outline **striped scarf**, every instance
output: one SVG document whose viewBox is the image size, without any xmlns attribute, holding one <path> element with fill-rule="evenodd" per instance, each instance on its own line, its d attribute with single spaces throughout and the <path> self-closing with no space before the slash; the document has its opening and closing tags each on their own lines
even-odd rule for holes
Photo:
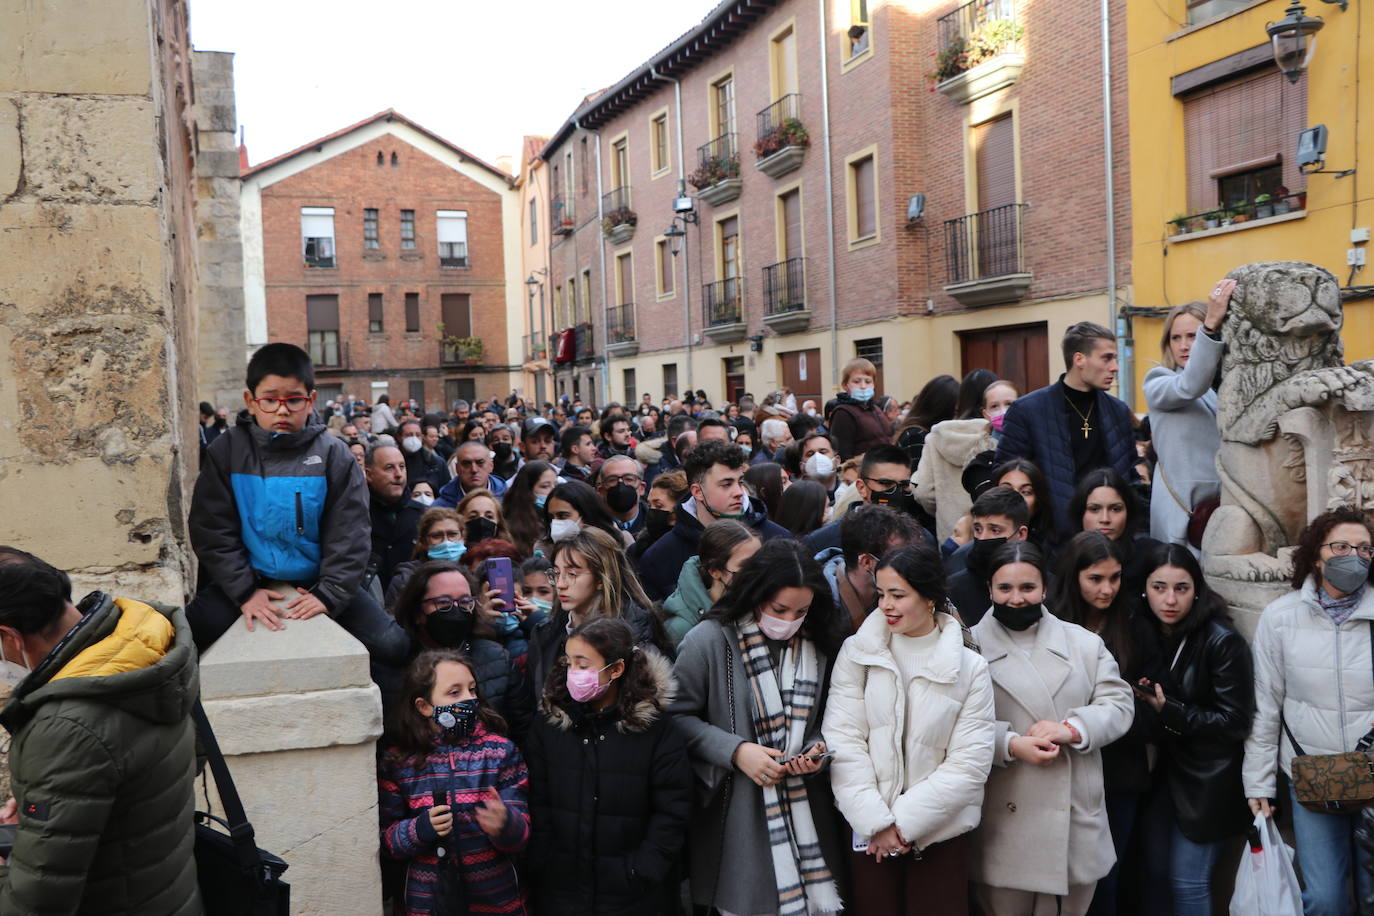
<svg viewBox="0 0 1374 916">
<path fill-rule="evenodd" d="M 767 643 L 753 618 L 738 623 L 738 643 L 753 698 L 755 734 L 760 745 L 781 750 L 786 757 L 804 752 L 806 724 L 819 692 L 819 666 L 815 644 L 801 636 L 794 636 L 783 651 L 778 669 L 773 666 Z M 780 783 L 762 787 L 773 868 L 778 894 L 778 916 L 808 916 L 815 913 L 838 912 L 843 906 L 835 883 L 823 857 L 803 778 L 787 775 Z"/>
</svg>

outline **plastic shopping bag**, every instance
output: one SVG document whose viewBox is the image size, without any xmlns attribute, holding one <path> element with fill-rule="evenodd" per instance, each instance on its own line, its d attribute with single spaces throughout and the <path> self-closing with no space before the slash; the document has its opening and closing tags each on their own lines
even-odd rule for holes
<svg viewBox="0 0 1374 916">
<path fill-rule="evenodd" d="M 1272 819 L 1258 813 L 1249 835 L 1249 842 L 1238 869 L 1229 910 L 1231 916 L 1303 916 L 1300 886 L 1293 865 L 1293 849 L 1284 843 Z"/>
</svg>

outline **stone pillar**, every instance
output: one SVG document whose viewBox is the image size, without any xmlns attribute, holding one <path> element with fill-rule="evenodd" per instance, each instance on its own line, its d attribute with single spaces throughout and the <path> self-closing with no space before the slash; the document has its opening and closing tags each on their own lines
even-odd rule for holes
<svg viewBox="0 0 1374 916">
<path fill-rule="evenodd" d="M 196 173 L 197 249 L 200 281 L 197 291 L 197 376 L 200 398 L 230 409 L 231 416 L 240 406 L 247 355 L 243 297 L 243 261 L 239 227 L 239 164 L 232 53 L 195 51 L 192 62 L 196 93 L 194 111 L 198 143 Z"/>
<path fill-rule="evenodd" d="M 241 619 L 201 657 L 202 699 L 260 846 L 278 855 L 290 865 L 284 877 L 292 886 L 292 913 L 296 916 L 378 916 L 382 912 L 375 743 L 382 730 L 380 692 L 370 679 L 368 655 L 363 645 L 324 615 L 304 621 L 289 621 L 284 631 L 272 632 L 260 625 L 250 634 Z M 215 814 L 223 813 L 212 787 Z"/>
<path fill-rule="evenodd" d="M 189 576 L 184 521 L 196 447 L 193 370 L 183 356 L 195 271 L 190 173 L 194 162 L 188 118 L 189 75 L 185 4 L 179 0 L 93 0 L 57 4 L 0 0 L 0 284 L 0 516 L 5 519 L 2 541 L 27 549 L 73 574 L 79 588 L 97 586 L 146 600 L 181 603 Z"/>
</svg>

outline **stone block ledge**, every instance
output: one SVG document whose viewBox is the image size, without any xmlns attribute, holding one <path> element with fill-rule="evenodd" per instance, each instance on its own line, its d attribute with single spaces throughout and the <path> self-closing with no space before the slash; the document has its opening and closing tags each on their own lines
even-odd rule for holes
<svg viewBox="0 0 1374 916">
<path fill-rule="evenodd" d="M 365 688 L 348 688 L 269 696 L 207 700 L 204 705 L 224 754 L 232 756 L 290 750 L 371 743 L 382 733 L 381 696 L 375 684 Z"/>
</svg>

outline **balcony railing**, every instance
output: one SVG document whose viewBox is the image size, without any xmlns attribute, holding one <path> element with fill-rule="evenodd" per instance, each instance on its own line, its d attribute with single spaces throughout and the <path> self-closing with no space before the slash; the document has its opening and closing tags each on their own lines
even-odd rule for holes
<svg viewBox="0 0 1374 916">
<path fill-rule="evenodd" d="M 1292 193 L 1259 194 L 1254 200 L 1237 201 L 1216 209 L 1176 217 L 1169 221 L 1171 234 L 1177 236 L 1238 225 L 1248 222 L 1305 211 L 1307 194 L 1306 190 Z"/>
<path fill-rule="evenodd" d="M 464 268 L 469 267 L 468 255 L 466 242 L 439 242 L 439 250 L 440 266 L 450 268 Z"/>
<path fill-rule="evenodd" d="M 631 207 L 631 187 L 627 185 L 613 189 L 602 196 L 603 232 L 617 243 L 627 241 L 632 234 L 637 221 L 637 215 Z"/>
<path fill-rule="evenodd" d="M 584 322 L 575 326 L 575 361 L 591 360 L 594 356 L 593 339 L 593 326 L 589 323 Z"/>
<path fill-rule="evenodd" d="M 801 94 L 793 93 L 784 96 L 757 113 L 757 140 L 755 148 L 756 154 L 762 157 L 776 150 L 760 151 L 765 147 L 777 144 L 777 149 L 790 145 L 801 145 L 793 134 L 800 128 L 800 139 L 809 143 L 809 138 L 801 124 Z"/>
<path fill-rule="evenodd" d="M 709 283 L 703 285 L 703 321 L 707 327 L 742 323 L 743 279 L 736 277 Z"/>
<path fill-rule="evenodd" d="M 793 258 L 763 267 L 765 315 L 776 315 L 805 309 L 806 305 L 804 263 L 804 258 Z"/>
<path fill-rule="evenodd" d="M 625 185 L 614 189 L 604 194 L 602 198 L 603 212 L 609 216 L 613 212 L 622 210 L 627 211 L 631 210 L 631 186 Z"/>
<path fill-rule="evenodd" d="M 548 342 L 542 334 L 533 334 L 524 336 L 524 348 L 525 362 L 541 360 L 547 356 L 548 348 Z"/>
<path fill-rule="evenodd" d="M 688 177 L 688 181 L 698 190 L 714 186 L 722 181 L 740 177 L 740 162 L 738 148 L 738 136 L 734 133 L 726 133 L 698 147 L 698 169 Z"/>
<path fill-rule="evenodd" d="M 563 235 L 570 234 L 574 228 L 575 216 L 572 201 L 565 201 L 561 195 L 556 195 L 551 199 L 550 210 L 550 224 L 552 233 L 556 235 Z"/>
<path fill-rule="evenodd" d="M 1000 54 L 1018 41 L 1024 31 L 1016 19 L 1016 0 L 972 0 L 938 19 L 939 41 L 934 77 L 937 82 L 949 79 Z"/>
<path fill-rule="evenodd" d="M 439 342 L 439 361 L 441 365 L 469 365 L 481 363 L 484 351 L 481 339 L 473 337 Z"/>
<path fill-rule="evenodd" d="M 608 345 L 624 343 L 636 340 L 635 304 L 629 303 L 606 308 L 606 338 Z"/>
<path fill-rule="evenodd" d="M 949 284 L 1024 273 L 1022 219 L 1028 204 L 1017 202 L 945 221 L 947 275 Z"/>
</svg>

